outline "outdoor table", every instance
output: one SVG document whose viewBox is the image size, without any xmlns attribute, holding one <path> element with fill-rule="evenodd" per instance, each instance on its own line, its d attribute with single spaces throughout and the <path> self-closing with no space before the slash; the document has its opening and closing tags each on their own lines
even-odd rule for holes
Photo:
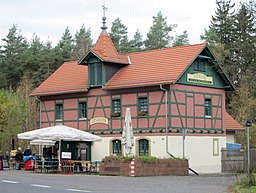
<svg viewBox="0 0 256 193">
<path fill-rule="evenodd" d="M 96 173 L 94 174 L 99 173 L 99 165 L 100 161 L 94 161 L 90 163 L 90 173 Z"/>
<path fill-rule="evenodd" d="M 80 160 L 72 160 L 72 164 L 73 163 L 75 168 L 77 172 L 90 172 L 90 167 L 91 163 L 90 161 Z M 80 171 L 79 165 L 82 169 L 82 171 Z"/>
<path fill-rule="evenodd" d="M 40 171 L 42 174 L 43 170 L 45 173 L 49 173 L 49 172 L 53 173 L 56 172 L 57 174 L 59 166 L 59 161 L 57 160 L 35 160 L 34 163 L 35 167 L 34 171 L 36 172 Z"/>
</svg>

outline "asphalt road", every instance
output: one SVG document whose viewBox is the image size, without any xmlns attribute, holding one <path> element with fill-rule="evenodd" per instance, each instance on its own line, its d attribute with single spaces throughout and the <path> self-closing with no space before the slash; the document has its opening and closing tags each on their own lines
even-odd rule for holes
<svg viewBox="0 0 256 193">
<path fill-rule="evenodd" d="M 34 173 L 27 171 L 21 171 L 12 170 L 8 171 L 0 171 L 0 193 L 68 193 L 77 192 L 100 193 L 223 193 L 227 192 L 228 187 L 234 183 L 235 178 L 232 176 L 220 174 L 216 175 L 204 175 L 196 176 L 192 175 L 188 176 L 174 176 L 152 177 L 131 177 L 109 176 L 87 175 L 79 174 L 71 175 L 49 174 L 44 174 Z"/>
</svg>

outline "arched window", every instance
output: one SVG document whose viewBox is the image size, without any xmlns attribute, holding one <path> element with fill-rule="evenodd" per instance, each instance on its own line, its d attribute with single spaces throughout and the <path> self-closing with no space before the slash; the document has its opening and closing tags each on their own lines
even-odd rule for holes
<svg viewBox="0 0 256 193">
<path fill-rule="evenodd" d="M 112 143 L 112 153 L 119 156 L 122 156 L 122 149 L 121 140 L 113 140 Z"/>
<path fill-rule="evenodd" d="M 145 155 L 149 155 L 149 141 L 146 139 L 140 139 L 139 142 L 139 155 L 141 156 Z"/>
</svg>

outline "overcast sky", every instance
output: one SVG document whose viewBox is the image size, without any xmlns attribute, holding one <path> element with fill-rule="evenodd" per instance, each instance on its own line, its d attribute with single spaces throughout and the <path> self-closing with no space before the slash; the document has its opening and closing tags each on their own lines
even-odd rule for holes
<svg viewBox="0 0 256 193">
<path fill-rule="evenodd" d="M 95 43 L 101 31 L 103 11 L 102 7 L 104 0 L 0 0 L 0 39 L 5 38 L 13 24 L 17 24 L 19 29 L 21 29 L 21 34 L 26 37 L 30 41 L 34 32 L 44 43 L 48 38 L 55 45 L 62 36 L 66 28 L 69 27 L 72 37 L 81 27 L 83 23 L 86 29 L 91 29 L 91 37 Z M 153 23 L 153 18 L 160 10 L 167 19 L 167 24 L 177 24 L 176 35 L 181 34 L 186 29 L 189 35 L 189 40 L 191 44 L 200 43 L 200 35 L 204 34 L 204 29 L 208 27 L 216 9 L 216 4 L 215 0 L 125 0 L 105 0 L 105 6 L 108 8 L 106 13 L 108 32 L 109 32 L 113 22 L 118 16 L 122 22 L 128 29 L 129 38 L 131 39 L 138 28 L 144 39 L 146 39 L 146 35 Z"/>
</svg>

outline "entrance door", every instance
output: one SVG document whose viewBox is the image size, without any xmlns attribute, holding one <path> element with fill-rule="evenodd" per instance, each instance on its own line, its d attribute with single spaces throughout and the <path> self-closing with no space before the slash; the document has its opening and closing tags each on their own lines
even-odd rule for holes
<svg viewBox="0 0 256 193">
<path fill-rule="evenodd" d="M 84 143 L 78 143 L 77 146 L 77 159 L 86 160 L 90 160 L 91 156 L 90 155 L 90 146 L 88 144 Z"/>
</svg>

